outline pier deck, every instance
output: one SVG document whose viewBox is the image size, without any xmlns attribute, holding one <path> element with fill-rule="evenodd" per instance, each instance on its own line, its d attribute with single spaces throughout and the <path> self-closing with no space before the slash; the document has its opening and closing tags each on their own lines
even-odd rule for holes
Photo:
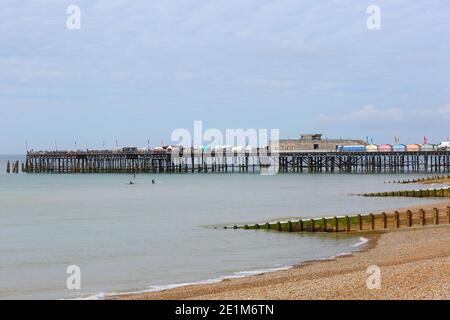
<svg viewBox="0 0 450 320">
<path fill-rule="evenodd" d="M 28 152 L 25 162 L 22 166 L 22 171 L 29 173 L 142 173 L 148 172 L 153 173 L 222 172 L 261 172 L 270 167 L 277 172 L 334 172 L 357 173 L 407 173 L 450 172 L 450 151 L 396 152 L 346 152 L 316 151 L 297 152 L 293 151 L 267 152 L 263 149 L 252 152 L 239 153 L 223 152 L 207 152 L 195 151 L 188 154 L 168 152 L 142 151 L 64 151 Z"/>
</svg>

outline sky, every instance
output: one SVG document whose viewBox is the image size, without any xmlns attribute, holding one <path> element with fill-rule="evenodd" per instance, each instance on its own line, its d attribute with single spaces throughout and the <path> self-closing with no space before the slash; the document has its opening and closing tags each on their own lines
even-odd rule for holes
<svg viewBox="0 0 450 320">
<path fill-rule="evenodd" d="M 0 154 L 24 153 L 26 149 L 111 148 L 117 146 L 140 146 L 169 144 L 172 131 L 179 128 L 193 129 L 194 120 L 203 121 L 203 128 L 234 129 L 279 129 L 281 138 L 296 138 L 301 133 L 322 133 L 329 138 L 370 138 L 376 143 L 392 143 L 395 136 L 403 143 L 423 142 L 424 136 L 431 142 L 439 143 L 450 136 L 450 10 L 449 0 L 328 0 L 175 0 L 0 0 Z M 372 30 L 367 27 L 367 9 L 371 4 L 380 7 L 380 29 Z M 68 29 L 66 23 L 70 15 L 66 11 L 69 4 L 80 7 L 80 29 Z"/>
</svg>

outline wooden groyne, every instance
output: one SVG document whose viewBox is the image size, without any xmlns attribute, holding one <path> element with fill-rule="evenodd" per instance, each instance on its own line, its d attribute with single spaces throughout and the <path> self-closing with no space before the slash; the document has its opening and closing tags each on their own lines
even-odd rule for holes
<svg viewBox="0 0 450 320">
<path fill-rule="evenodd" d="M 442 183 L 447 181 L 450 180 L 450 175 L 445 175 L 447 176 L 438 176 L 426 177 L 411 179 L 393 180 L 385 181 L 385 183 L 396 183 L 401 184 L 420 183 Z"/>
<path fill-rule="evenodd" d="M 273 222 L 228 226 L 223 227 L 226 229 L 266 230 L 292 232 L 361 232 L 402 228 L 407 226 L 407 228 L 420 226 L 446 224 L 450 224 L 450 207 L 447 207 L 445 211 L 434 208 L 430 210 L 421 209 L 417 210 L 396 211 L 392 213 L 383 212 L 378 214 L 355 215 L 328 217 L 292 220 Z"/>
<path fill-rule="evenodd" d="M 450 187 L 445 188 L 423 189 L 412 190 L 392 191 L 381 192 L 369 193 L 360 194 L 360 196 L 369 197 L 414 197 L 418 198 L 431 197 L 446 198 L 450 198 Z"/>
<path fill-rule="evenodd" d="M 296 172 L 307 172 L 314 173 L 318 172 L 363 173 L 409 173 L 450 172 L 450 151 L 396 152 L 326 152 L 322 151 L 314 152 L 279 151 L 275 153 L 265 149 L 255 149 L 244 153 L 204 151 L 194 150 L 187 155 L 185 151 L 178 154 L 163 151 L 157 152 L 153 150 L 144 151 L 116 150 L 28 152 L 23 167 L 24 172 L 31 173 L 148 173 L 227 172 L 261 172 L 270 168 L 279 173 Z"/>
</svg>

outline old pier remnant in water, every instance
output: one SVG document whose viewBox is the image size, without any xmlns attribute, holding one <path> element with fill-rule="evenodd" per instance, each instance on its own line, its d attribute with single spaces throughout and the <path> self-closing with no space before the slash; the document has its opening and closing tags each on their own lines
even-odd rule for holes
<svg viewBox="0 0 450 320">
<path fill-rule="evenodd" d="M 450 151 L 428 151 L 410 152 L 406 151 L 394 152 L 387 152 L 303 151 L 283 151 L 272 152 L 265 149 L 253 149 L 238 153 L 225 150 L 206 152 L 202 150 L 194 150 L 187 155 L 185 149 L 174 155 L 174 152 L 163 150 L 156 151 L 152 149 L 144 151 L 125 149 L 120 150 L 28 152 L 24 166 L 24 172 L 35 173 L 109 173 L 132 172 L 138 173 L 151 172 L 183 173 L 188 172 L 259 172 L 270 167 L 279 173 L 297 172 L 383 173 L 434 172 L 450 172 Z"/>
</svg>

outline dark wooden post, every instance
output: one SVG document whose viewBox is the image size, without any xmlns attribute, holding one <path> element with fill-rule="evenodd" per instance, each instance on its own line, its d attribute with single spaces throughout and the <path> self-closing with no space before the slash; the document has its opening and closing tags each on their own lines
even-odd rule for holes
<svg viewBox="0 0 450 320">
<path fill-rule="evenodd" d="M 382 215 L 383 224 L 383 228 L 386 229 L 387 227 L 387 217 L 386 212 L 382 212 L 381 216 Z"/>
<path fill-rule="evenodd" d="M 300 232 L 304 231 L 304 227 L 303 220 L 301 219 L 299 219 L 299 230 Z"/>
<path fill-rule="evenodd" d="M 270 224 L 268 221 L 266 224 L 266 227 L 269 231 L 270 229 Z"/>
<path fill-rule="evenodd" d="M 336 217 L 334 217 L 335 228 L 335 232 L 339 232 L 339 225 L 338 218 Z"/>
<path fill-rule="evenodd" d="M 288 231 L 291 232 L 292 232 L 292 222 L 290 221 L 288 221 Z"/>
<path fill-rule="evenodd" d="M 7 173 L 10 173 L 11 167 L 10 163 L 11 162 L 7 161 L 7 165 L 6 170 Z"/>
<path fill-rule="evenodd" d="M 323 230 L 323 232 L 326 232 L 327 230 L 327 222 L 326 218 L 322 218 Z"/>
<path fill-rule="evenodd" d="M 438 208 L 434 208 L 433 211 L 433 221 L 435 225 L 439 224 L 439 210 Z"/>
<path fill-rule="evenodd" d="M 281 231 L 281 222 L 277 222 L 277 227 L 278 231 Z"/>
<path fill-rule="evenodd" d="M 448 207 L 447 208 L 447 214 L 448 222 L 450 225 L 450 206 Z"/>
<path fill-rule="evenodd" d="M 426 222 L 426 213 L 424 209 L 420 209 L 420 213 L 421 225 L 424 226 Z"/>
<path fill-rule="evenodd" d="M 371 221 L 371 230 L 374 230 L 375 228 L 375 221 L 374 214 L 370 213 L 370 216 L 369 214 Z"/>
<path fill-rule="evenodd" d="M 398 211 L 395 211 L 394 215 L 395 221 L 395 227 L 398 228 L 400 227 L 400 215 Z"/>
<path fill-rule="evenodd" d="M 311 231 L 314 232 L 315 232 L 315 222 L 313 218 L 311 220 Z"/>
<path fill-rule="evenodd" d="M 346 222 L 346 230 L 349 231 L 350 231 L 351 227 L 350 220 L 349 216 L 345 216 Z"/>
<path fill-rule="evenodd" d="M 359 213 L 358 216 L 358 229 L 361 231 L 363 228 L 363 224 L 362 217 Z"/>
<path fill-rule="evenodd" d="M 412 227 L 412 214 L 411 210 L 407 210 L 407 221 L 408 227 Z"/>
</svg>

